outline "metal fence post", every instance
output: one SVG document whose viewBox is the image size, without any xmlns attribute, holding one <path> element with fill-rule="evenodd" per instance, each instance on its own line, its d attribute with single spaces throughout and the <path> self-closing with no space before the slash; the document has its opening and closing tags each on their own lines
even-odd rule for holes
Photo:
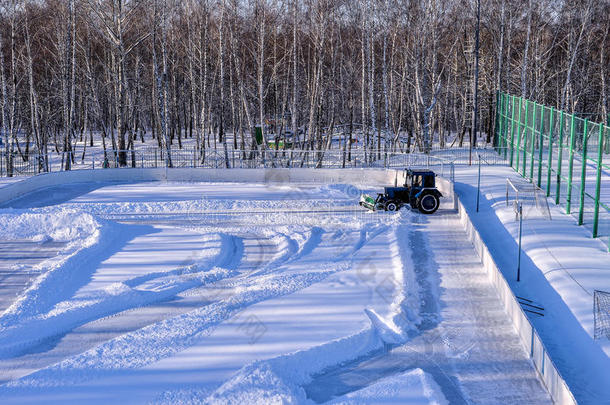
<svg viewBox="0 0 610 405">
<path fill-rule="evenodd" d="M 564 126 L 565 128 L 564 121 L 564 111 L 560 110 L 560 116 L 559 120 L 560 124 L 560 130 L 558 148 L 557 174 L 556 181 L 556 191 L 555 202 L 557 206 L 560 202 L 561 180 L 562 165 L 563 161 L 563 146 Z"/>
<path fill-rule="evenodd" d="M 512 99 L 511 124 L 511 130 L 510 149 L 511 147 L 510 154 L 510 166 L 513 167 L 514 153 L 514 143 L 515 111 L 515 97 L 513 94 Z M 519 104 L 519 114 L 520 116 L 521 107 Z"/>
<path fill-rule="evenodd" d="M 521 130 L 522 120 L 522 108 L 523 100 L 524 99 L 520 98 L 519 103 L 519 112 L 518 121 L 517 136 L 516 155 L 515 168 L 518 173 L 520 164 L 520 158 L 521 144 L 522 134 Z M 525 122 L 527 125 L 527 111 L 528 105 L 526 100 L 525 105 Z"/>
<path fill-rule="evenodd" d="M 544 138 L 544 106 L 541 106 L 541 119 L 539 135 L 539 140 L 540 138 L 539 144 L 538 169 L 537 184 L 540 189 L 541 185 L 542 165 L 543 154 Z"/>
<path fill-rule="evenodd" d="M 536 135 L 536 110 L 538 106 L 535 102 L 534 107 L 532 127 L 531 149 L 530 162 L 530 180 L 534 185 L 534 168 L 536 140 L 537 140 Z M 541 127 L 543 120 L 544 112 L 544 107 L 540 104 L 541 112 Z M 542 131 L 540 129 L 539 136 L 540 136 Z"/>
<path fill-rule="evenodd" d="M 601 178 L 602 170 L 602 165 L 604 132 L 604 125 L 600 124 L 598 143 L 597 167 L 596 170 L 596 182 L 595 203 L 593 225 L 593 236 L 595 239 L 598 235 L 599 207 L 600 201 Z"/>
<path fill-rule="evenodd" d="M 523 160 L 522 164 L 523 166 L 522 173 L 523 177 L 526 177 L 527 165 L 527 158 L 528 148 L 530 144 L 530 137 L 533 144 L 534 130 L 535 132 L 536 110 L 536 103 L 533 103 L 532 120 L 529 124 L 528 114 L 526 114 L 526 121 L 525 140 L 523 144 Z M 531 125 L 531 138 L 529 134 L 529 129 L 528 124 Z M 530 181 L 532 180 L 530 175 Z"/>
<path fill-rule="evenodd" d="M 518 248 L 518 254 L 517 275 L 517 282 L 520 282 L 520 267 L 521 261 L 522 239 L 522 221 L 523 217 L 522 208 L 522 204 L 520 201 L 518 207 L 519 223 L 519 227 Z"/>
<path fill-rule="evenodd" d="M 588 119 L 585 119 L 584 126 L 583 139 L 582 162 L 581 176 L 580 193 L 579 217 L 578 222 L 579 226 L 583 224 L 584 214 L 585 193 L 586 177 L 587 153 L 588 133 Z"/>
<path fill-rule="evenodd" d="M 568 178 L 568 185 L 566 207 L 566 213 L 570 215 L 571 207 L 572 188 L 573 168 L 574 151 L 575 141 L 575 132 L 574 128 L 575 124 L 575 117 L 573 113 L 571 116 L 570 135 L 569 164 L 568 171 L 569 169 Z"/>
<path fill-rule="evenodd" d="M 476 208 L 476 212 L 479 212 L 480 192 L 481 169 L 481 158 L 480 154 L 477 154 L 478 158 L 478 174 L 477 193 Z"/>
<path fill-rule="evenodd" d="M 553 142 L 554 120 L 554 107 L 551 107 L 550 113 L 549 124 L 548 150 L 547 175 L 547 179 L 546 196 L 549 197 L 550 195 L 551 173 L 552 171 L 552 160 Z"/>
<path fill-rule="evenodd" d="M 500 122 L 502 126 L 503 142 L 501 146 L 502 148 L 501 154 L 506 161 L 507 156 L 508 138 L 507 127 L 508 105 L 507 99 L 505 94 L 501 93 L 502 106 L 501 115 L 501 120 Z"/>
<path fill-rule="evenodd" d="M 495 122 L 494 141 L 494 145 L 493 145 L 496 149 L 497 152 L 501 144 L 501 140 L 500 142 L 501 137 L 500 120 L 501 115 L 500 110 L 501 112 L 501 97 L 499 89 L 496 93 L 496 107 Z"/>
</svg>

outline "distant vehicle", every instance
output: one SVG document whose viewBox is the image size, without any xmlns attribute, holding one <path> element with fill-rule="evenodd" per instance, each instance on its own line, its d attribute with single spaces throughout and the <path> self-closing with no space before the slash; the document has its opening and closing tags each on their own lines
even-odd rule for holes
<svg viewBox="0 0 610 405">
<path fill-rule="evenodd" d="M 433 214 L 439 207 L 442 195 L 435 185 L 435 172 L 428 170 L 415 170 L 407 169 L 405 184 L 401 187 L 384 187 L 384 193 L 378 193 L 376 198 L 365 194 L 360 197 L 359 205 L 373 211 L 383 210 L 388 211 L 398 211 L 403 205 L 408 204 L 414 209 L 418 209 L 422 214 Z"/>
</svg>

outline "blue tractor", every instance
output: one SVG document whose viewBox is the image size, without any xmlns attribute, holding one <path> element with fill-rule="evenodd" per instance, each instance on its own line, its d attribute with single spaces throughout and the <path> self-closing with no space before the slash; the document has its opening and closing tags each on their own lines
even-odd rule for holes
<svg viewBox="0 0 610 405">
<path fill-rule="evenodd" d="M 431 214 L 437 211 L 439 207 L 442 195 L 435 185 L 435 172 L 428 170 L 417 170 L 407 169 L 405 184 L 401 187 L 384 187 L 384 193 L 378 193 L 376 198 L 364 194 L 361 196 L 359 204 L 364 207 L 373 211 L 383 210 L 388 211 L 398 211 L 403 205 L 408 204 L 414 209 L 418 209 L 422 214 Z"/>
</svg>

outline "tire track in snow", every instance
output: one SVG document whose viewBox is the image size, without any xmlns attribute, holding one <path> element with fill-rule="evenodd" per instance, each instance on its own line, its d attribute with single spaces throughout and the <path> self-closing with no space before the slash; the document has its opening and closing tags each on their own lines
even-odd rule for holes
<svg viewBox="0 0 610 405">
<path fill-rule="evenodd" d="M 206 260 L 198 266 L 192 265 L 166 272 L 158 272 L 132 278 L 123 283 L 136 290 L 145 287 L 157 289 L 157 299 L 147 302 L 133 303 L 132 307 L 117 310 L 95 319 L 83 322 L 66 332 L 59 334 L 47 333 L 47 337 L 32 340 L 18 346 L 18 352 L 23 354 L 17 357 L 0 360 L 0 369 L 5 370 L 0 375 L 0 381 L 6 381 L 21 377 L 33 368 L 39 369 L 90 349 L 96 345 L 112 339 L 121 333 L 129 332 L 142 328 L 171 317 L 208 305 L 214 301 L 209 295 L 210 284 L 219 288 L 232 288 L 231 277 L 242 278 L 238 269 L 243 265 L 258 268 L 269 254 L 258 241 L 259 235 L 244 234 L 240 236 L 224 233 L 219 233 L 221 244 L 219 252 L 210 260 Z M 183 283 L 179 286 L 158 291 L 169 277 L 190 277 L 195 273 L 208 277 L 206 282 Z M 221 276 L 212 278 L 213 274 L 209 274 L 210 269 L 222 272 L 229 269 Z M 258 242 L 244 247 L 244 240 L 248 237 Z M 255 256 L 251 262 L 244 262 L 245 256 Z M 29 363 L 28 369 L 24 370 L 20 363 Z M 147 294 L 151 291 L 141 290 Z M 225 280 L 230 284 L 222 284 Z M 276 252 L 271 257 L 277 256 Z"/>
<path fill-rule="evenodd" d="M 309 231 L 309 236 L 295 254 L 290 258 L 290 262 L 296 261 L 312 253 L 313 250 L 321 243 L 322 237 L 325 231 L 319 227 L 314 227 Z"/>
<path fill-rule="evenodd" d="M 166 272 L 156 272 L 133 278 L 113 286 L 111 292 L 107 289 L 98 296 L 91 296 L 92 303 L 84 306 L 80 305 L 66 311 L 24 322 L 11 328 L 5 328 L 0 339 L 0 359 L 13 357 L 29 353 L 35 346 L 54 347 L 52 341 L 58 342 L 70 331 L 88 323 L 93 325 L 97 322 L 130 310 L 135 311 L 175 298 L 179 293 L 236 275 L 235 269 L 240 263 L 243 253 L 243 240 L 232 235 L 220 234 L 221 245 L 218 254 L 209 260 L 205 258 L 200 262 Z"/>
<path fill-rule="evenodd" d="M 324 230 L 320 228 L 311 230 L 295 253 L 294 247 L 298 242 L 287 243 L 285 234 L 281 234 L 282 242 L 286 245 L 286 250 L 282 253 L 275 253 L 275 259 L 270 260 L 265 267 L 269 272 L 288 262 L 292 263 L 309 255 L 320 244 Z M 206 300 L 206 291 L 210 295 L 208 290 L 211 288 L 230 291 L 238 291 L 244 288 L 243 284 L 252 285 L 257 285 L 268 277 L 275 277 L 272 275 L 265 275 L 254 278 L 243 278 L 239 275 L 235 277 L 228 277 L 220 280 L 212 284 L 208 287 L 204 286 L 185 291 L 180 295 L 188 300 L 194 297 L 201 303 L 205 302 L 209 306 L 217 305 L 219 301 L 213 302 L 220 297 L 213 294 Z M 348 252 L 335 260 L 337 262 L 352 254 L 363 246 L 369 240 L 373 238 L 384 230 L 378 229 L 367 237 L 367 232 L 361 233 L 355 246 Z M 105 319 L 114 318 L 118 316 L 129 316 L 133 318 L 135 313 L 147 310 L 147 307 L 131 309 L 99 320 L 91 322 L 88 326 L 94 326 Z M 226 238 L 224 245 L 237 245 L 236 249 L 243 253 L 243 237 L 241 238 Z M 245 310 L 248 307 L 264 299 L 271 299 L 284 294 L 280 292 L 277 294 L 270 294 L 266 297 L 245 304 L 240 308 L 238 312 Z M 333 272 L 343 270 L 348 267 L 347 263 L 340 263 L 339 266 L 333 265 L 334 269 L 324 276 L 319 278 L 320 281 Z M 154 324 L 150 324 L 141 329 L 129 333 L 138 333 L 142 330 L 160 323 L 167 321 L 167 319 L 163 319 Z M 229 254 L 224 256 L 222 264 L 231 265 L 230 260 L 231 255 Z M 293 292 L 317 282 L 314 278 L 309 283 L 293 290 Z M 230 248 L 222 250 L 225 252 L 231 252 L 236 250 Z M 220 299 L 232 299 L 233 292 L 229 292 L 229 297 Z M 193 310 L 193 306 L 189 306 L 188 309 Z M 203 310 L 201 308 L 194 310 L 196 311 Z M 283 277 L 296 277 L 286 275 Z M 180 308 L 184 308 L 183 303 Z M 111 341 L 106 341 L 103 345 Z M 284 293 L 290 293 L 289 290 Z"/>
<path fill-rule="evenodd" d="M 384 343 L 377 335 L 375 329 L 369 328 L 353 336 L 327 343 L 293 354 L 289 354 L 244 366 L 243 370 L 236 373 L 250 381 L 250 375 L 260 375 L 258 365 L 283 363 L 280 379 L 292 387 L 295 382 L 303 382 L 308 378 L 309 374 L 318 371 L 321 367 L 333 365 L 335 361 L 350 361 L 355 356 L 362 356 L 372 351 L 376 352 L 383 349 Z M 328 263 L 341 263 L 349 269 L 353 269 L 352 258 L 367 244 L 389 229 L 387 225 L 366 224 L 364 229 L 355 232 L 351 231 L 339 230 L 330 233 L 323 229 L 313 230 L 315 244 L 331 251 L 335 250 L 336 254 L 328 257 Z M 171 404 L 184 391 L 189 395 L 197 391 L 194 397 L 201 401 L 215 387 L 203 386 L 198 386 L 193 390 L 191 385 L 184 390 L 174 390 L 166 391 L 153 402 L 164 401 Z M 236 382 L 240 389 L 245 388 L 232 378 L 226 382 L 226 386 L 231 387 Z M 267 381 L 260 381 L 261 384 L 277 393 L 275 384 L 271 389 Z M 286 400 L 289 402 L 295 398 L 306 400 L 304 396 L 300 398 L 298 393 Z M 304 249 L 307 253 L 306 258 L 313 252 L 316 256 L 315 249 Z M 290 378 L 283 374 L 288 370 L 299 370 L 288 372 Z M 268 353 L 266 348 L 258 348 L 264 353 Z M 325 257 L 329 254 L 320 252 L 319 255 Z M 349 237 L 353 233 L 357 234 L 357 238 Z M 310 241 L 309 246 L 313 246 L 314 242 Z M 296 391 L 303 391 L 297 386 Z M 221 395 L 220 402 L 224 401 Z"/>
<path fill-rule="evenodd" d="M 218 266 L 219 267 L 231 270 L 238 268 L 240 264 L 244 254 L 244 243 L 242 238 L 237 236 L 223 233 L 222 232 L 221 237 L 223 241 L 223 246 L 226 246 L 228 248 L 222 250 L 224 251 L 223 258 L 219 261 Z"/>
<path fill-rule="evenodd" d="M 213 332 L 214 326 L 242 311 L 247 307 L 262 301 L 298 291 L 324 279 L 335 272 L 345 270 L 346 266 L 325 266 L 326 268 L 316 271 L 291 275 L 281 274 L 273 274 L 251 279 L 246 279 L 236 285 L 236 292 L 230 296 L 199 309 L 162 321 L 123 335 L 102 344 L 90 350 L 22 378 L 0 386 L 0 397 L 8 395 L 18 395 L 20 389 L 30 390 L 43 389 L 49 386 L 67 386 L 110 375 L 119 373 L 123 370 L 138 368 L 172 355 L 189 346 L 194 339 Z"/>
<path fill-rule="evenodd" d="M 26 291 L 0 317 L 0 326 L 4 328 L 18 326 L 23 320 L 47 313 L 57 304 L 70 297 L 81 287 L 91 280 L 93 272 L 101 262 L 122 248 L 126 243 L 139 235 L 152 232 L 152 228 L 145 226 L 130 226 L 106 223 L 84 242 L 84 247 L 77 249 L 52 267 L 42 273 Z"/>
</svg>

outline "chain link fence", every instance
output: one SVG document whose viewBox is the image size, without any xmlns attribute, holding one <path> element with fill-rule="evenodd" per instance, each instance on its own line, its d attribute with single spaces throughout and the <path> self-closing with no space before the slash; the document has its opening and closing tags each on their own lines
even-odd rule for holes
<svg viewBox="0 0 610 405">
<path fill-rule="evenodd" d="M 494 143 L 499 155 L 506 159 L 511 166 L 524 177 L 545 191 L 547 197 L 552 197 L 554 201 L 577 219 L 579 225 L 587 227 L 592 233 L 594 238 L 601 237 L 607 238 L 610 250 L 610 127 L 601 123 L 597 123 L 585 118 L 536 103 L 530 100 L 504 93 L 498 93 L 497 104 L 496 129 Z"/>
</svg>

